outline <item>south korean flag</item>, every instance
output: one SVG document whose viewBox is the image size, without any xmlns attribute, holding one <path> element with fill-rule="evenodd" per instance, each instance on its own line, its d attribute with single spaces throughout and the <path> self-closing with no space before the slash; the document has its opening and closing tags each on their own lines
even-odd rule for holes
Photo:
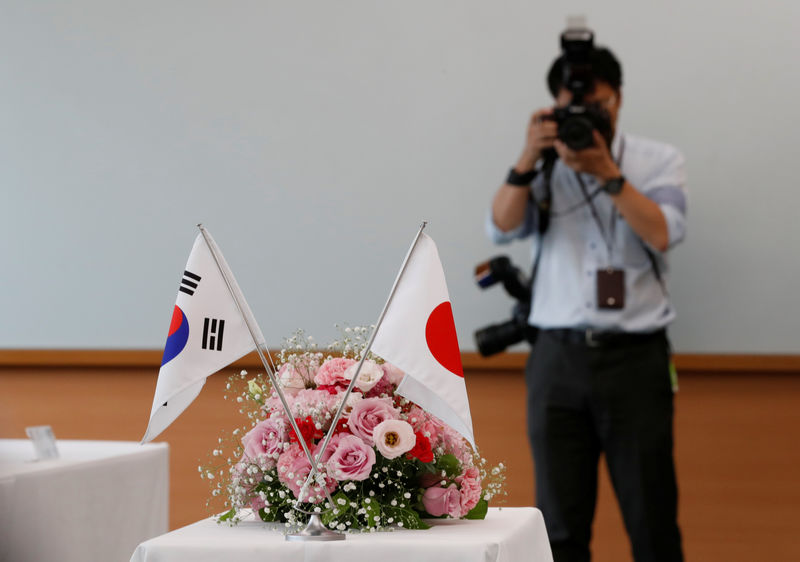
<svg viewBox="0 0 800 562">
<path fill-rule="evenodd" d="M 221 252 L 208 232 L 198 234 L 181 278 L 160 369 L 148 426 L 141 443 L 150 442 L 165 429 L 187 408 L 200 392 L 207 377 L 254 350 L 257 346 L 245 321 L 246 316 L 255 334 L 255 338 L 259 345 L 264 345 L 264 338 Z M 239 306 L 231 295 L 236 294 Z"/>
</svg>

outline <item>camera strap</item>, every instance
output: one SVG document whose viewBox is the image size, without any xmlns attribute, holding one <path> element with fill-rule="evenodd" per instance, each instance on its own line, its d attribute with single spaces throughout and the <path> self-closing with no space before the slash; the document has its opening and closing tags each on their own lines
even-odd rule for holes
<svg viewBox="0 0 800 562">
<path fill-rule="evenodd" d="M 663 295 L 668 299 L 669 297 L 669 293 L 666 287 L 666 285 L 659 269 L 656 257 L 650 248 L 640 239 L 640 241 L 653 269 L 655 276 L 661 287 Z"/>
<path fill-rule="evenodd" d="M 537 231 L 538 237 L 536 254 L 533 262 L 531 275 L 529 280 L 530 286 L 530 314 L 533 309 L 533 291 L 535 282 L 542 253 L 544 237 L 549 227 L 551 211 L 552 190 L 551 183 L 552 174 L 557 158 L 555 151 L 546 155 L 542 168 L 544 183 L 544 197 L 538 201 L 531 190 L 531 198 L 536 206 L 537 214 Z"/>
</svg>

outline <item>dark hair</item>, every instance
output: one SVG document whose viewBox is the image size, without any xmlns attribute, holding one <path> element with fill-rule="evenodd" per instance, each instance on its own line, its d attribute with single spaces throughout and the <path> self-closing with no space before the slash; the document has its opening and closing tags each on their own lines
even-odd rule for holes
<svg viewBox="0 0 800 562">
<path fill-rule="evenodd" d="M 614 90 L 619 91 L 622 84 L 622 69 L 620 63 L 611 51 L 604 47 L 597 47 L 592 50 L 590 54 L 590 62 L 595 80 L 605 82 L 611 86 Z M 563 71 L 564 57 L 562 54 L 552 63 L 547 78 L 548 88 L 555 99 L 563 86 Z"/>
</svg>

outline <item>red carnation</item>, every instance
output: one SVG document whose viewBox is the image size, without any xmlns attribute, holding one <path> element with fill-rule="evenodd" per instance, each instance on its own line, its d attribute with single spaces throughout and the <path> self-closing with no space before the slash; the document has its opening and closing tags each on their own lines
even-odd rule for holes
<svg viewBox="0 0 800 562">
<path fill-rule="evenodd" d="M 304 440 L 310 449 L 313 444 L 313 439 L 321 439 L 324 435 L 321 430 L 317 429 L 316 425 L 310 415 L 305 418 L 306 419 L 295 418 L 295 420 Z M 289 438 L 291 443 L 299 443 L 295 432 L 293 428 L 290 428 L 290 433 Z"/>
<path fill-rule="evenodd" d="M 337 423 L 333 431 L 333 435 L 344 432 L 350 433 L 349 428 L 347 424 L 347 420 L 344 418 L 340 418 Z"/>
<path fill-rule="evenodd" d="M 413 448 L 406 453 L 406 458 L 410 459 L 417 458 L 424 463 L 429 463 L 433 461 L 433 455 L 429 438 L 418 432 L 415 432 L 416 438 L 416 442 Z"/>
<path fill-rule="evenodd" d="M 339 391 L 339 387 L 335 385 L 318 385 L 316 390 L 323 390 L 328 392 L 329 394 L 334 395 L 338 393 Z"/>
</svg>

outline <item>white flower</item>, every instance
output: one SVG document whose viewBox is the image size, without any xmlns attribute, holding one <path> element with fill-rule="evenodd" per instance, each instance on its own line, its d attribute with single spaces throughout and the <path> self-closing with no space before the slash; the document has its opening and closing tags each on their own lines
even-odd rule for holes
<svg viewBox="0 0 800 562">
<path fill-rule="evenodd" d="M 412 449 L 417 441 L 412 426 L 406 422 L 401 420 L 386 420 L 374 426 L 373 433 L 373 440 L 380 453 L 386 458 L 391 459 L 395 458 Z"/>
<path fill-rule="evenodd" d="M 383 377 L 384 373 L 382 367 L 372 360 L 366 360 L 363 364 L 357 380 L 356 385 L 362 392 L 368 392 Z M 352 380 L 358 366 L 358 362 L 349 367 L 342 375 L 348 380 Z"/>
</svg>

